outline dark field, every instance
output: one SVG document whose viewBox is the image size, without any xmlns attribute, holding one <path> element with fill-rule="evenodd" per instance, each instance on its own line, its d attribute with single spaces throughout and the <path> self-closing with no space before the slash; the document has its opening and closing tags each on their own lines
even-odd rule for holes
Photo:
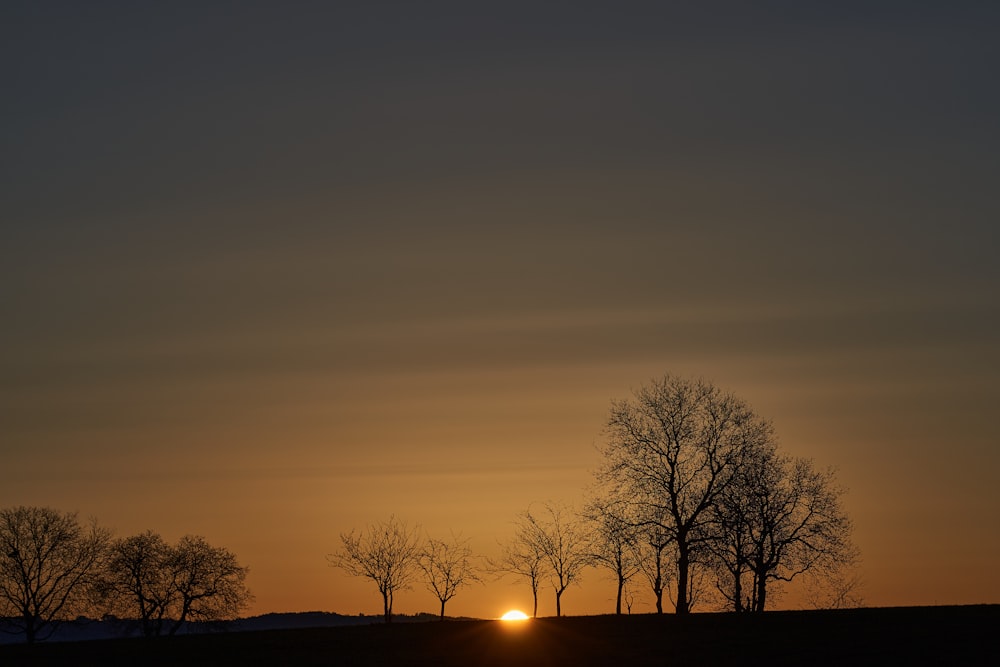
<svg viewBox="0 0 1000 667">
<path fill-rule="evenodd" d="M 268 665 L 507 665 L 528 666 L 739 665 L 1000 665 L 1000 605 L 900 608 L 802 612 L 770 612 L 760 616 L 721 614 L 696 614 L 686 617 L 645 615 L 544 618 L 515 624 L 496 621 L 457 621 L 197 635 L 153 640 L 120 639 L 0 647 L 0 665 Z"/>
</svg>

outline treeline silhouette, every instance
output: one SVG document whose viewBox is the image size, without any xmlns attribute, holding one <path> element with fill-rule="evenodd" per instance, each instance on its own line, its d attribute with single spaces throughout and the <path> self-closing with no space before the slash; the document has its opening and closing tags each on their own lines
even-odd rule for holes
<svg viewBox="0 0 1000 667">
<path fill-rule="evenodd" d="M 210 545 L 202 536 L 185 536 L 172 545 L 153 531 L 118 539 L 94 520 L 82 525 L 76 514 L 45 507 L 17 506 L 0 510 L 0 619 L 6 631 L 22 634 L 29 644 L 50 637 L 61 622 L 80 616 L 128 619 L 137 623 L 144 636 L 174 635 L 190 621 L 219 621 L 237 617 L 254 598 L 245 584 L 247 571 L 227 549 Z"/>
<path fill-rule="evenodd" d="M 486 575 L 518 577 L 530 586 L 537 616 L 539 590 L 546 584 L 554 590 L 556 615 L 562 615 L 562 596 L 570 585 L 579 582 L 585 569 L 596 566 L 610 571 L 617 584 L 615 613 L 630 610 L 635 598 L 635 581 L 644 581 L 662 614 L 666 594 L 678 614 L 686 614 L 697 604 L 740 612 L 762 612 L 779 586 L 800 578 L 808 579 L 806 600 L 814 607 L 859 607 L 858 551 L 851 540 L 852 525 L 841 504 L 842 493 L 832 469 L 817 470 L 811 460 L 781 454 L 772 424 L 755 413 L 745 401 L 706 382 L 667 374 L 638 389 L 630 399 L 613 401 L 604 435 L 603 457 L 582 510 L 548 502 L 539 510 L 530 507 L 516 516 L 514 534 L 496 559 L 473 560 L 467 541 L 423 539 L 419 529 L 393 516 L 341 535 L 341 550 L 327 556 L 331 565 L 374 582 L 382 598 L 385 622 L 391 621 L 394 597 L 419 577 L 440 602 L 440 618 L 444 618 L 445 605 L 459 590 Z"/>
<path fill-rule="evenodd" d="M 554 592 L 557 617 L 562 615 L 563 594 L 592 566 L 610 571 L 617 585 L 615 612 L 631 611 L 636 589 L 644 583 L 662 614 L 666 595 L 679 615 L 698 605 L 741 612 L 763 612 L 779 586 L 802 577 L 810 580 L 810 605 L 817 607 L 859 606 L 856 550 L 833 470 L 817 470 L 811 461 L 781 454 L 771 423 L 757 415 L 746 402 L 704 381 L 667 375 L 637 389 L 631 398 L 612 402 L 596 479 L 580 510 L 552 502 L 526 509 L 516 516 L 514 533 L 495 558 L 476 558 L 467 539 L 453 533 L 447 540 L 428 536 L 395 516 L 340 534 L 341 549 L 326 556 L 331 565 L 374 582 L 382 599 L 384 621 L 391 622 L 396 595 L 420 579 L 439 602 L 438 617 L 444 620 L 446 605 L 466 587 L 492 577 L 514 576 L 531 586 L 537 616 L 539 590 L 548 585 Z M 145 636 L 174 635 L 191 621 L 208 622 L 236 618 L 254 599 L 246 586 L 247 570 L 228 549 L 212 546 L 201 536 L 185 536 L 172 545 L 152 531 L 118 539 L 94 520 L 81 524 L 76 514 L 47 508 L 19 506 L 0 510 L 0 613 L 5 629 L 22 634 L 28 644 L 50 636 L 60 622 L 81 615 L 130 619 Z"/>
</svg>

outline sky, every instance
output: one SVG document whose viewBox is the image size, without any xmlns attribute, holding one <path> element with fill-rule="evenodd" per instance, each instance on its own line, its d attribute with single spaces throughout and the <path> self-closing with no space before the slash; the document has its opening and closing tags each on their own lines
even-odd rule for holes
<svg viewBox="0 0 1000 667">
<path fill-rule="evenodd" d="M 462 534 L 480 556 L 496 556 L 518 513 L 547 501 L 579 505 L 591 480 L 611 403 L 665 372 L 706 379 L 744 399 L 774 424 L 783 451 L 836 469 L 863 559 L 864 597 L 869 606 L 1000 603 L 1000 444 L 996 422 L 1000 369 L 1000 265 L 997 261 L 1000 163 L 1000 6 L 990 2 L 550 2 L 13 2 L 0 7 L 0 506 L 43 505 L 94 517 L 123 536 L 153 529 L 172 541 L 189 532 L 232 550 L 249 569 L 254 613 L 315 610 L 380 613 L 376 588 L 327 565 L 342 533 L 394 515 L 434 537 Z M 452 599 L 448 614 L 494 617 L 513 607 L 531 609 L 527 585 L 489 581 Z M 569 615 L 612 612 L 614 585 L 590 571 L 562 600 Z M 418 586 L 396 598 L 397 612 L 437 611 L 436 599 Z M 652 599 L 640 589 L 634 611 L 653 611 Z M 544 592 L 539 614 L 555 613 L 551 591 Z"/>
</svg>

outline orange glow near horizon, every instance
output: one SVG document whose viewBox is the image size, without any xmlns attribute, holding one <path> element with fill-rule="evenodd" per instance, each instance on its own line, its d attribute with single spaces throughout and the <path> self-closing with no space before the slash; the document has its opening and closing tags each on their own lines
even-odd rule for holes
<svg viewBox="0 0 1000 667">
<path fill-rule="evenodd" d="M 510 610 L 502 615 L 499 620 L 509 622 L 524 621 L 529 619 L 529 616 L 523 612 L 519 610 Z"/>
</svg>

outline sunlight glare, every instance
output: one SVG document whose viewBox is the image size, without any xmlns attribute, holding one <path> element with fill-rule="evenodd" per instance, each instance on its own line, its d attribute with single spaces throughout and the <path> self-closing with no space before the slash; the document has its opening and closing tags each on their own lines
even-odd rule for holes
<svg viewBox="0 0 1000 667">
<path fill-rule="evenodd" d="M 525 613 L 519 610 L 510 610 L 501 616 L 499 620 L 508 621 L 523 621 L 529 618 Z"/>
</svg>

